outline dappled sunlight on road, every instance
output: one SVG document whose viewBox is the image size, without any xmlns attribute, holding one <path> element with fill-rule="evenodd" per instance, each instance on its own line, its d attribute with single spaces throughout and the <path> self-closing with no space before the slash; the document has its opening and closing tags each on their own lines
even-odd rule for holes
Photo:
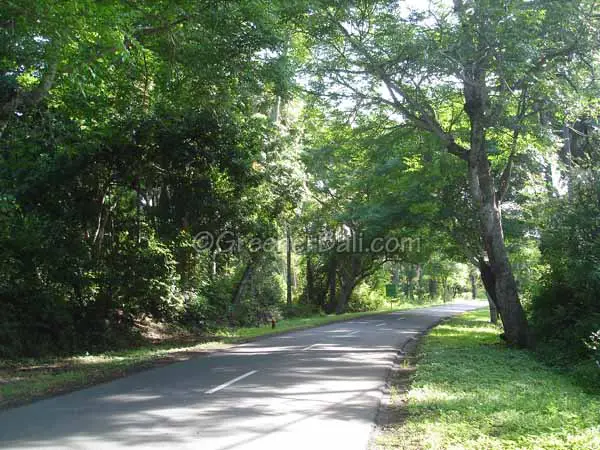
<svg viewBox="0 0 600 450">
<path fill-rule="evenodd" d="M 394 361 L 399 347 L 443 316 L 458 309 L 452 306 L 377 316 L 364 320 L 336 324 L 267 339 L 239 346 L 230 350 L 144 372 L 103 385 L 2 413 L 0 417 L 0 445 L 4 448 L 86 449 L 143 448 L 245 449 L 286 448 L 339 448 L 340 442 L 346 450 L 365 448 L 387 374 Z M 336 442 L 327 442 L 328 436 L 336 436 Z"/>
</svg>

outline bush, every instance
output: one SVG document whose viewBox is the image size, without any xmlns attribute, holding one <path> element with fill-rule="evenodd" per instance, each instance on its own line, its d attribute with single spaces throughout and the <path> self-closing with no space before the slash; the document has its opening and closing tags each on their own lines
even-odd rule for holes
<svg viewBox="0 0 600 450">
<path fill-rule="evenodd" d="M 231 305 L 237 279 L 237 273 L 218 276 L 206 281 L 201 287 L 198 301 L 202 304 L 203 314 L 203 318 L 206 322 L 220 326 L 224 326 L 228 324 L 231 316 Z"/>
<path fill-rule="evenodd" d="M 549 205 L 547 222 L 541 237 L 542 261 L 548 269 L 542 280 L 538 292 L 533 296 L 531 306 L 531 321 L 538 343 L 538 350 L 543 357 L 553 363 L 564 365 L 581 361 L 589 357 L 589 350 L 585 343 L 589 336 L 600 328 L 600 234 L 600 172 L 591 169 L 581 171 L 572 179 L 569 197 L 556 199 Z"/>
<path fill-rule="evenodd" d="M 175 263 L 168 248 L 152 240 L 139 244 L 126 240 L 104 258 L 94 261 L 75 231 L 69 235 L 66 224 L 59 221 L 49 222 L 46 217 L 32 215 L 24 217 L 14 212 L 0 218 L 0 245 L 3 249 L 0 257 L 0 357 L 37 356 L 48 354 L 63 354 L 81 351 L 98 351 L 130 344 L 138 339 L 133 318 L 142 313 L 149 313 L 158 318 L 170 318 L 179 306 Z"/>
<path fill-rule="evenodd" d="M 553 364 L 566 365 L 589 357 L 589 350 L 585 344 L 585 340 L 600 323 L 600 314 L 594 305 L 595 300 L 587 297 L 584 292 L 573 288 L 563 281 L 550 278 L 544 280 L 544 284 L 538 295 L 533 298 L 532 307 L 532 323 L 538 342 L 537 350 L 544 359 Z"/>
<path fill-rule="evenodd" d="M 130 238 L 124 240 L 119 250 L 110 255 L 101 285 L 105 287 L 104 294 L 106 298 L 107 311 L 122 307 L 128 314 L 137 315 L 143 313 L 150 314 L 156 319 L 172 319 L 183 306 L 183 299 L 178 290 L 178 276 L 175 270 L 176 262 L 169 248 L 151 237 L 138 244 Z"/>
<path fill-rule="evenodd" d="M 279 262 L 275 255 L 263 254 L 259 260 L 254 263 L 252 275 L 239 303 L 232 312 L 232 316 L 233 324 L 239 326 L 257 326 L 263 324 L 269 320 L 268 317 L 272 317 L 278 320 L 282 316 L 281 311 L 285 303 L 285 295 L 286 291 L 284 279 L 279 272 Z"/>
<path fill-rule="evenodd" d="M 384 295 L 380 290 L 374 289 L 365 283 L 362 283 L 355 288 L 349 300 L 347 307 L 347 312 L 359 312 L 374 311 L 382 308 L 385 303 L 386 299 Z"/>
<path fill-rule="evenodd" d="M 220 315 L 218 305 L 213 304 L 205 294 L 201 292 L 187 291 L 184 297 L 184 307 L 179 316 L 178 321 L 183 324 L 190 327 L 208 330 L 212 328 L 219 322 L 219 317 L 222 321 L 225 316 L 226 318 L 225 307 L 223 311 Z"/>
<path fill-rule="evenodd" d="M 60 353 L 71 350 L 77 345 L 76 341 L 73 337 L 75 333 L 72 310 L 56 293 L 38 286 L 31 286 L 27 288 L 14 289 L 9 292 L 0 292 L 0 306 L 2 313 L 0 320 L 0 357 L 30 356 L 34 357 L 50 353 Z"/>
<path fill-rule="evenodd" d="M 286 305 L 282 308 L 283 314 L 286 318 L 302 317 L 306 317 L 321 313 L 319 306 L 314 304 L 300 303 L 295 303 L 290 306 Z"/>
</svg>

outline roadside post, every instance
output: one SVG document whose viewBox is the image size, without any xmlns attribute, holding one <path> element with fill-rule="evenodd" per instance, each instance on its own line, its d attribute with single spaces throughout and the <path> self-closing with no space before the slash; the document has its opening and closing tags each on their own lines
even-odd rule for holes
<svg viewBox="0 0 600 450">
<path fill-rule="evenodd" d="M 390 300 L 390 310 L 393 310 L 393 298 L 397 298 L 397 285 L 392 283 L 393 284 L 386 284 L 385 289 L 386 287 L 386 295 Z"/>
</svg>

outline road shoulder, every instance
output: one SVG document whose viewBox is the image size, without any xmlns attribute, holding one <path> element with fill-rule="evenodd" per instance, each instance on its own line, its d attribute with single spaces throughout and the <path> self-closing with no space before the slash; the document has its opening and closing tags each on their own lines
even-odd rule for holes
<svg viewBox="0 0 600 450">
<path fill-rule="evenodd" d="M 416 366 L 419 356 L 419 350 L 423 340 L 432 329 L 451 319 L 451 316 L 441 319 L 424 330 L 418 335 L 407 341 L 399 350 L 395 361 L 388 374 L 374 425 L 369 440 L 368 450 L 381 450 L 389 448 L 386 444 L 387 439 L 394 434 L 394 430 L 403 425 L 409 416 L 407 405 L 409 389 L 416 372 Z"/>
<path fill-rule="evenodd" d="M 536 448 L 575 449 L 600 449 L 600 421 L 596 412 L 600 409 L 598 385 L 584 385 L 578 382 L 573 373 L 546 366 L 529 350 L 509 348 L 499 338 L 500 328 L 490 323 L 486 310 L 478 310 L 454 317 L 433 329 L 419 344 L 417 352 L 413 351 L 391 378 L 387 412 L 380 414 L 380 424 L 371 438 L 370 450 L 436 448 L 440 449 L 453 448 L 475 449 L 488 448 L 506 449 L 511 448 L 532 449 Z"/>
</svg>

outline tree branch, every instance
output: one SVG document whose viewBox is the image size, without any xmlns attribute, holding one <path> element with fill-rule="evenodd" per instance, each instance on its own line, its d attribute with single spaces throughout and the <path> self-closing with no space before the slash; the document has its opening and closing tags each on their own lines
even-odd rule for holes
<svg viewBox="0 0 600 450">
<path fill-rule="evenodd" d="M 162 32 L 167 31 L 175 27 L 180 24 L 184 23 L 190 19 L 190 15 L 183 15 L 178 19 L 172 22 L 163 25 L 157 26 L 151 26 L 138 28 L 134 33 L 134 35 L 137 39 L 141 35 L 150 35 L 157 34 Z"/>
<path fill-rule="evenodd" d="M 469 150 L 461 146 L 456 143 L 453 136 L 445 131 L 439 123 L 427 110 L 433 111 L 430 105 L 424 105 L 417 100 L 412 99 L 401 86 L 394 82 L 377 61 L 375 61 L 372 57 L 356 39 L 346 30 L 342 24 L 336 21 L 336 25 L 352 46 L 368 63 L 366 69 L 370 74 L 374 75 L 384 83 L 393 101 L 388 103 L 390 103 L 418 127 L 434 134 L 438 137 L 448 152 L 468 162 Z"/>
<path fill-rule="evenodd" d="M 527 98 L 527 87 L 522 89 L 522 91 L 517 110 L 515 125 L 513 132 L 511 147 L 509 157 L 506 165 L 501 175 L 499 182 L 499 188 L 496 194 L 496 200 L 499 205 L 502 202 L 508 189 L 517 148 L 518 139 L 520 134 L 520 124 L 525 115 Z"/>
<path fill-rule="evenodd" d="M 551 51 L 543 55 L 541 55 L 531 68 L 523 77 L 515 82 L 513 90 L 515 90 L 524 85 L 533 74 L 542 69 L 545 64 L 556 59 L 560 57 L 564 57 L 568 56 L 577 49 L 578 42 L 576 41 L 562 48 Z"/>
<path fill-rule="evenodd" d="M 518 130 L 516 129 L 513 135 L 513 144 L 511 147 L 511 151 L 506 165 L 501 175 L 499 183 L 499 188 L 496 194 L 496 200 L 499 205 L 502 202 L 507 191 L 510 183 L 510 178 L 514 161 L 516 147 L 516 143 L 518 138 Z"/>
<path fill-rule="evenodd" d="M 58 64 L 56 60 L 49 63 L 48 68 L 41 78 L 37 86 L 31 92 L 25 92 L 19 90 L 6 102 L 0 106 L 0 139 L 10 119 L 17 111 L 20 107 L 24 106 L 29 107 L 37 105 L 48 93 L 52 87 L 56 76 Z"/>
</svg>

